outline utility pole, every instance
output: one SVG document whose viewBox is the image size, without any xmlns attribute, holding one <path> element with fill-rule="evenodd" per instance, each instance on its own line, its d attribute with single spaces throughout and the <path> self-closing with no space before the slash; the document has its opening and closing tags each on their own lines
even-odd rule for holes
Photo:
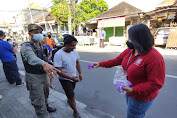
<svg viewBox="0 0 177 118">
<path fill-rule="evenodd" d="M 69 0 L 69 4 L 68 7 L 69 13 L 68 22 L 69 34 L 72 35 L 72 31 L 71 22 L 71 0 Z"/>
<path fill-rule="evenodd" d="M 31 20 L 32 23 L 34 23 L 31 11 L 30 4 L 29 0 L 28 1 L 29 5 L 29 9 Z"/>
<path fill-rule="evenodd" d="M 47 29 L 45 17 L 44 12 L 44 8 L 42 8 L 43 16 L 44 21 L 45 25 L 45 31 L 47 31 Z"/>
</svg>

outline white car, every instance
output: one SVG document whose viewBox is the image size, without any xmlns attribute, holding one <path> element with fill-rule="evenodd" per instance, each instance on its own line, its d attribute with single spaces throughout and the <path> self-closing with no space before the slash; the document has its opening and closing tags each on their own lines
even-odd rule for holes
<svg viewBox="0 0 177 118">
<path fill-rule="evenodd" d="M 165 46 L 167 42 L 168 37 L 170 30 L 173 30 L 177 28 L 173 27 L 161 27 L 163 28 L 158 28 L 156 32 L 155 31 L 154 40 L 154 44 L 157 45 L 161 45 Z"/>
</svg>

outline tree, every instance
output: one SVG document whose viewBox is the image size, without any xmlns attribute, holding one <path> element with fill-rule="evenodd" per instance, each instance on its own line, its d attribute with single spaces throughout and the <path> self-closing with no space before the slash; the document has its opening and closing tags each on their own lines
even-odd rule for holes
<svg viewBox="0 0 177 118">
<path fill-rule="evenodd" d="M 58 25 L 58 33 L 61 33 L 61 25 L 62 27 L 64 23 L 67 22 L 68 22 L 69 11 L 68 10 L 69 5 L 67 0 L 53 0 L 54 5 L 51 7 L 51 12 L 54 17 L 55 17 L 55 21 L 57 21 Z"/>
<path fill-rule="evenodd" d="M 82 22 L 82 17 L 83 17 L 81 13 L 81 11 L 78 7 L 78 3 L 77 5 L 78 0 L 76 1 L 77 0 L 72 0 L 70 5 L 71 11 L 72 26 L 72 31 L 74 31 L 74 35 L 76 35 L 76 31 L 75 33 L 76 29 L 76 27 L 80 25 L 80 22 Z"/>
<path fill-rule="evenodd" d="M 82 16 L 82 21 L 84 22 L 89 19 L 91 19 L 103 12 L 107 10 L 108 8 L 108 7 L 107 3 L 103 0 L 81 0 L 83 1 L 79 3 L 79 8 L 81 9 L 81 13 L 83 17 Z"/>
<path fill-rule="evenodd" d="M 75 27 L 81 22 L 81 17 L 83 16 L 80 16 L 80 9 L 79 9 L 77 4 L 78 0 L 55 0 L 53 1 L 54 5 L 51 8 L 51 12 L 57 22 L 59 27 L 58 27 L 59 31 L 61 29 L 60 27 L 64 25 L 63 24 L 68 22 L 68 17 L 71 17 L 72 20 L 71 21 L 72 31 L 75 31 Z M 61 33 L 61 31 L 58 32 Z"/>
<path fill-rule="evenodd" d="M 77 5 L 78 0 L 53 0 L 54 5 L 51 8 L 51 12 L 58 24 L 58 29 L 60 30 L 61 28 L 59 27 L 63 26 L 63 24 L 68 22 L 68 17 L 71 17 L 71 20 L 72 32 L 73 30 L 75 35 L 75 30 L 76 26 L 80 25 L 80 22 L 84 22 L 89 19 L 93 18 L 97 15 L 107 10 L 108 8 L 108 6 L 104 0 L 84 0 L 78 4 Z M 61 33 L 61 31 L 58 32 Z"/>
</svg>

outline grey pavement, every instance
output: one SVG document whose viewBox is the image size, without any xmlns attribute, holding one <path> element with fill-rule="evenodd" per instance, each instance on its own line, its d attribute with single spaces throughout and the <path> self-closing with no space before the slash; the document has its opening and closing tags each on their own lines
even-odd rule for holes
<svg viewBox="0 0 177 118">
<path fill-rule="evenodd" d="M 30 102 L 29 95 L 28 91 L 27 91 L 25 86 L 14 86 L 10 85 L 5 81 L 7 80 L 2 80 L 0 84 L 1 87 L 0 92 L 1 93 L 3 97 L 1 101 L 0 102 L 0 118 L 37 118 L 33 107 Z M 57 109 L 57 111 L 53 113 L 50 113 L 51 118 L 73 118 L 71 109 L 67 103 L 66 100 L 65 95 L 56 91 L 50 89 L 49 103 L 51 106 L 55 106 Z M 77 107 L 80 113 L 83 118 L 112 118 L 114 117 L 106 113 L 99 111 L 98 110 L 96 114 L 95 112 L 94 114 L 95 110 L 91 110 L 90 112 L 89 108 L 85 108 L 88 106 L 78 101 L 76 102 L 77 106 Z"/>
<path fill-rule="evenodd" d="M 99 48 L 99 45 L 98 44 L 89 46 L 89 45 L 82 46 L 78 45 L 77 46 L 77 51 L 88 52 L 96 52 L 94 53 L 99 52 L 122 52 L 128 47 L 124 46 L 111 45 L 110 46 L 108 42 L 103 43 L 105 44 L 105 47 L 103 48 Z M 163 47 L 158 46 L 160 47 L 155 47 L 155 49 L 156 49 L 163 55 L 177 55 L 177 50 L 175 49 L 167 49 Z"/>
<path fill-rule="evenodd" d="M 4 96 L 3 97 L 0 101 L 0 118 L 37 118 L 36 114 L 35 113 L 34 108 L 31 104 L 29 97 L 29 93 L 26 88 L 26 86 L 17 86 L 8 84 L 8 83 L 5 77 L 2 66 L 2 64 L 0 61 L 0 95 Z M 73 118 L 72 113 L 73 113 L 72 110 L 67 103 L 66 100 L 67 99 L 65 95 L 59 92 L 52 89 L 50 89 L 49 100 L 49 105 L 53 106 L 57 108 L 57 111 L 53 113 L 50 113 L 51 118 Z M 107 113 L 100 111 L 96 109 L 92 109 L 87 107 L 87 105 L 76 100 L 77 107 L 82 117 L 83 118 L 113 118 L 115 117 Z M 17 61 L 19 61 L 19 59 L 17 56 Z M 24 77 L 22 77 L 22 78 L 24 82 Z M 21 68 L 21 67 L 19 68 L 23 70 L 25 70 Z"/>
</svg>

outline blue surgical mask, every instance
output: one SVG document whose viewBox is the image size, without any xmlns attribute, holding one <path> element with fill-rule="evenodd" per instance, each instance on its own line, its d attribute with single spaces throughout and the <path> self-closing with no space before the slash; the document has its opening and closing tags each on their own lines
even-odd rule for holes
<svg viewBox="0 0 177 118">
<path fill-rule="evenodd" d="M 38 42 L 42 41 L 43 37 L 43 34 L 33 34 L 33 39 L 37 42 Z"/>
<path fill-rule="evenodd" d="M 14 43 L 12 41 L 7 43 L 9 43 L 11 45 Z"/>
</svg>

